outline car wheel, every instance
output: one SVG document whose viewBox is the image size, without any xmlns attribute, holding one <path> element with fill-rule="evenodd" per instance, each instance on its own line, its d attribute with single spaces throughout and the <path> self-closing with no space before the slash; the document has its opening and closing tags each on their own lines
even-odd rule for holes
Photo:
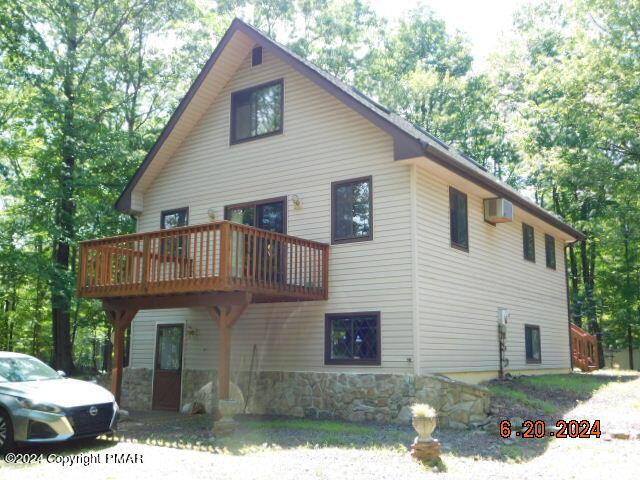
<svg viewBox="0 0 640 480">
<path fill-rule="evenodd" d="M 4 455 L 12 450 L 14 446 L 13 431 L 11 420 L 8 414 L 0 409 L 0 456 Z"/>
</svg>

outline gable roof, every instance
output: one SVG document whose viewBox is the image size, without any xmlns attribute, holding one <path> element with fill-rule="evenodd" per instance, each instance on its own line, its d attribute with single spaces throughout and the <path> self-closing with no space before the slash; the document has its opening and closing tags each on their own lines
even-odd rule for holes
<svg viewBox="0 0 640 480">
<path fill-rule="evenodd" d="M 584 234 L 497 179 L 472 159 L 462 154 L 439 139 L 373 100 L 358 90 L 346 84 L 272 39 L 256 28 L 236 18 L 225 33 L 207 62 L 170 118 L 158 139 L 116 202 L 116 208 L 125 213 L 132 213 L 132 196 L 134 189 L 171 135 L 184 113 L 190 106 L 194 97 L 236 33 L 240 33 L 254 44 L 260 45 L 270 53 L 313 82 L 330 93 L 346 105 L 362 115 L 392 137 L 394 141 L 394 160 L 401 160 L 419 157 L 426 157 L 498 196 L 509 199 L 513 204 L 577 239 L 584 239 Z"/>
</svg>

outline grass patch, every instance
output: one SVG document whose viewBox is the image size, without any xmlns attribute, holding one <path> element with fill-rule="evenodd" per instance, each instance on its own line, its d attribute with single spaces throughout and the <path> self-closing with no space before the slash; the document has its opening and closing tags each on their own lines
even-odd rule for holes
<svg viewBox="0 0 640 480">
<path fill-rule="evenodd" d="M 307 430 L 326 433 L 347 434 L 372 434 L 376 432 L 376 427 L 344 422 L 304 419 L 294 419 L 279 418 L 275 419 L 246 419 L 241 422 L 242 426 L 255 430 L 276 429 L 301 430 Z"/>
<path fill-rule="evenodd" d="M 615 381 L 615 377 L 609 378 L 605 378 L 581 374 L 557 375 L 552 374 L 546 375 L 527 377 L 521 378 L 522 382 L 533 386 L 552 390 L 559 389 L 583 395 L 589 395 L 608 383 Z"/>
<path fill-rule="evenodd" d="M 553 415 L 559 410 L 553 403 L 540 399 L 532 398 L 525 393 L 524 392 L 499 385 L 492 385 L 488 387 L 492 394 L 497 396 L 507 398 L 519 403 L 541 411 L 548 415 Z"/>
<path fill-rule="evenodd" d="M 521 461 L 524 457 L 524 453 L 522 448 L 518 446 L 514 445 L 504 445 L 500 447 L 500 451 L 502 455 L 506 457 L 515 461 Z"/>
</svg>

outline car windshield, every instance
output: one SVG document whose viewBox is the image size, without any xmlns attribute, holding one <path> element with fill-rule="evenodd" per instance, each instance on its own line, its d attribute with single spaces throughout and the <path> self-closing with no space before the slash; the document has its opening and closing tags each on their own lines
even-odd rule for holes
<svg viewBox="0 0 640 480">
<path fill-rule="evenodd" d="M 17 358 L 0 358 L 0 383 L 5 382 L 21 382 L 58 379 L 60 378 L 58 373 L 42 362 L 34 358 L 22 357 Z"/>
</svg>

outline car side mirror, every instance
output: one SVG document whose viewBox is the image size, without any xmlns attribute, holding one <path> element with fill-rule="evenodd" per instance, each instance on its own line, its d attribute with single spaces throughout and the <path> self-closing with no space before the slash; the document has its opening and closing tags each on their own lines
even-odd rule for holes
<svg viewBox="0 0 640 480">
<path fill-rule="evenodd" d="M 60 376 L 64 378 L 65 376 L 66 378 L 66 374 L 65 372 L 61 370 L 57 370 L 57 372 Z"/>
</svg>

